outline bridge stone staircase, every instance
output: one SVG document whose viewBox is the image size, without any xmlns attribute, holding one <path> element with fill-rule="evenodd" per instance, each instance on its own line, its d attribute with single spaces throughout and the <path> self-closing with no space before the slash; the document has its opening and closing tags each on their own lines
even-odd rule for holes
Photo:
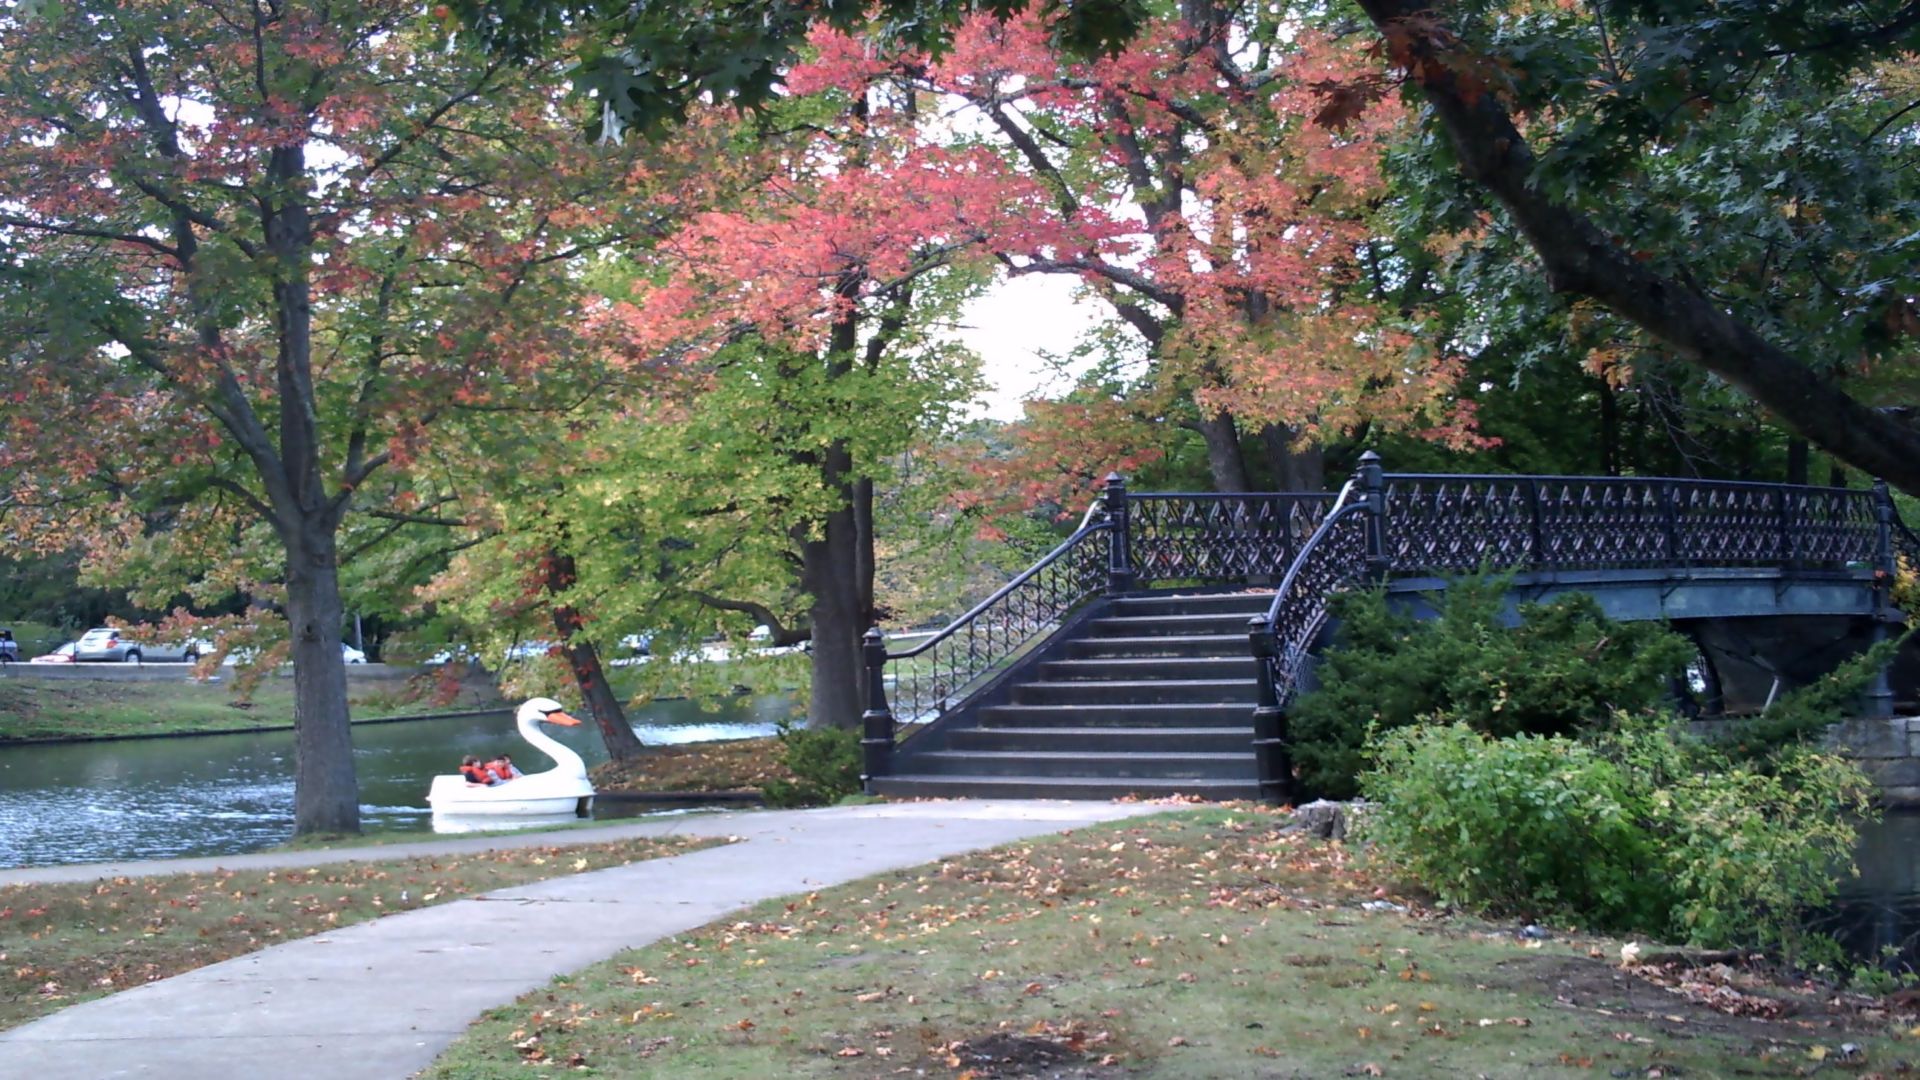
<svg viewBox="0 0 1920 1080">
<path fill-rule="evenodd" d="M 913 739 L 896 754 L 890 774 L 872 779 L 875 793 L 919 797 L 945 796 L 1092 798 L 1193 794 L 1212 799 L 1255 798 L 1259 793 L 1251 743 L 1258 668 L 1248 646 L 1247 621 L 1270 607 L 1271 591 L 1116 597 L 1022 668 L 1003 690 L 965 715 L 949 718 L 925 748 Z"/>
</svg>

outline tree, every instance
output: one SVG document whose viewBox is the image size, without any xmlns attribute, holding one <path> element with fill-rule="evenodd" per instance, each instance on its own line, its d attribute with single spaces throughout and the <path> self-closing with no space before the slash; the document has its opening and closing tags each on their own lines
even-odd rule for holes
<svg viewBox="0 0 1920 1080">
<path fill-rule="evenodd" d="M 1418 279 L 1385 280 L 1371 209 L 1380 196 L 1383 148 L 1403 124 L 1397 104 L 1366 100 L 1339 114 L 1337 130 L 1311 122 L 1325 108 L 1313 87 L 1373 70 L 1363 51 L 1271 11 L 1190 2 L 1112 57 L 1076 61 L 1052 50 L 1039 18 L 976 15 L 961 23 L 947 52 L 888 54 L 887 43 L 816 31 L 816 56 L 795 65 L 787 85 L 800 90 L 826 80 L 849 90 L 887 60 L 886 78 L 929 100 L 965 103 L 966 109 L 943 108 L 943 122 L 1000 148 L 1007 167 L 1040 179 L 1052 195 L 1045 218 L 995 246 L 1008 275 L 1074 275 L 1144 342 L 1151 369 L 1131 396 L 1140 410 L 1190 427 L 1203 438 L 1215 490 L 1251 491 L 1264 463 L 1269 486 L 1298 491 L 1321 486 L 1320 444 L 1362 426 L 1414 428 L 1461 446 L 1470 443 L 1470 412 L 1450 397 L 1458 358 L 1419 346 Z"/>
<path fill-rule="evenodd" d="M 585 193 L 621 176 L 558 121 L 553 80 L 445 44 L 416 6 L 374 0 L 303 7 L 270 3 L 16 5 L 0 13 L 0 267 L 0 326 L 11 344 L 0 365 L 0 393 L 17 407 L 0 448 L 0 474 L 12 482 L 6 537 L 13 545 L 53 548 L 87 537 L 97 559 L 127 547 L 167 545 L 180 562 L 211 574 L 264 531 L 286 617 L 296 675 L 296 831 L 357 831 L 359 817 L 341 658 L 340 530 L 355 510 L 402 522 L 420 513 L 377 475 L 416 459 L 436 421 L 499 398 L 536 374 L 571 333 L 564 325 L 509 316 L 571 288 L 560 268 L 586 245 L 621 235 L 626 207 Z"/>
<path fill-rule="evenodd" d="M 1634 191 L 1631 164 L 1665 153 L 1695 120 L 1783 75 L 1818 93 L 1887 81 L 1878 67 L 1920 47 L 1920 10 L 1909 0 L 1875 0 L 1839 10 L 1822 6 L 1658 0 L 1599 4 L 1586 8 L 1362 0 L 1390 62 L 1430 111 L 1427 122 L 1445 137 L 1434 150 L 1451 158 L 1476 190 L 1489 194 L 1539 258 L 1554 292 L 1590 300 L 1766 407 L 1785 424 L 1838 458 L 1920 492 L 1920 437 L 1900 410 L 1879 411 L 1852 392 L 1832 366 L 1836 360 L 1881 359 L 1916 326 L 1915 289 L 1903 240 L 1913 233 L 1911 213 L 1860 214 L 1873 229 L 1823 267 L 1894 266 L 1892 275 L 1858 282 L 1872 288 L 1845 320 L 1868 355 L 1806 356 L 1752 312 L 1717 295 L 1718 282 L 1691 271 L 1685 242 L 1640 243 L 1644 221 L 1602 215 L 1613 196 Z M 919 0 L 883 0 L 874 11 L 858 6 L 725 0 L 693 5 L 649 0 L 607 12 L 586 4 L 516 3 L 484 6 L 483 33 L 509 47 L 527 48 L 584 13 L 602 17 L 586 71 L 609 91 L 610 105 L 648 126 L 670 122 L 701 96 L 730 96 L 749 109 L 766 104 L 811 25 L 857 28 L 871 15 L 916 48 L 945 47 L 968 11 L 983 10 L 1003 17 L 1031 6 L 1022 2 L 948 5 Z M 1053 41 L 1082 56 L 1116 51 L 1139 36 L 1147 12 L 1124 0 L 1037 7 Z M 1899 171 L 1919 116 L 1906 99 L 1887 97 L 1876 119 L 1852 132 L 1880 169 Z M 1334 112 L 1395 89 L 1396 80 L 1369 76 L 1324 87 Z M 1594 169 L 1619 183 L 1595 192 L 1579 188 Z M 1570 136 L 1535 145 L 1541 124 Z M 1876 319 L 1890 332 L 1878 341 L 1865 327 Z M 1526 109 L 1527 131 L 1515 120 Z"/>
</svg>

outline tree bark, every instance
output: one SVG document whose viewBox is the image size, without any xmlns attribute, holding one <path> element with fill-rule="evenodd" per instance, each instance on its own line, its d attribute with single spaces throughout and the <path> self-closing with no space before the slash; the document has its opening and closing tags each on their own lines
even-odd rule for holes
<svg viewBox="0 0 1920 1080">
<path fill-rule="evenodd" d="M 809 616 L 812 628 L 809 722 L 812 727 L 858 728 L 865 707 L 861 637 L 871 620 L 871 612 L 861 610 L 860 537 L 848 474 L 853 463 L 844 442 L 836 441 L 822 454 L 821 477 L 826 487 L 844 495 L 848 501 L 825 518 L 820 534 L 801 543 L 803 586 L 812 598 Z"/>
<path fill-rule="evenodd" d="M 1393 60 L 1426 95 L 1447 134 L 1463 174 L 1498 198 L 1542 261 L 1550 287 L 1557 292 L 1591 298 L 1669 346 L 1683 359 L 1718 375 L 1769 410 L 1788 427 L 1839 458 L 1910 493 L 1920 494 L 1920 434 L 1850 395 L 1680 279 L 1659 274 L 1604 233 L 1590 218 L 1550 198 L 1534 181 L 1536 159 L 1499 94 L 1462 74 L 1484 70 L 1484 58 L 1470 54 L 1435 18 L 1437 13 L 1423 0 L 1360 0 L 1361 7 L 1387 40 Z"/>
<path fill-rule="evenodd" d="M 349 499 L 330 497 L 323 477 L 317 404 L 312 377 L 312 322 L 310 268 L 314 239 L 308 207 L 303 145 L 295 144 L 271 149 L 267 173 L 275 182 L 275 198 L 261 207 L 266 246 L 275 260 L 273 286 L 277 347 L 275 370 L 279 407 L 277 461 L 269 449 L 251 454 L 262 469 L 280 537 L 287 550 L 287 593 L 295 688 L 296 762 L 295 834 L 359 832 L 357 773 L 353 759 L 342 642 L 344 611 L 339 589 L 337 531 Z"/>
<path fill-rule="evenodd" d="M 1324 448 L 1316 442 L 1297 449 L 1296 431 L 1284 425 L 1270 423 L 1262 429 L 1260 435 L 1273 475 L 1276 490 L 1284 492 L 1311 492 L 1325 490 Z"/>
<path fill-rule="evenodd" d="M 287 551 L 287 612 L 291 637 L 295 707 L 295 829 L 297 834 L 356 833 L 360 830 L 357 778 L 352 754 L 344 659 L 342 653 L 343 607 L 339 593 L 334 529 L 329 525 L 308 521 L 296 529 Z"/>
<path fill-rule="evenodd" d="M 1251 487 L 1235 419 L 1230 412 L 1222 410 L 1210 415 L 1203 414 L 1197 425 L 1206 447 L 1210 473 L 1215 491 L 1223 493 L 1243 493 L 1249 491 Z"/>
<path fill-rule="evenodd" d="M 645 748 L 625 716 L 622 704 L 608 683 L 595 646 L 579 635 L 585 624 L 584 616 L 570 604 L 556 603 L 551 610 L 552 621 L 561 640 L 568 665 L 589 711 L 594 719 L 610 756 L 614 761 L 629 761 L 644 755 Z M 573 555 L 550 550 L 546 555 L 545 589 L 550 597 L 559 597 L 577 581 L 577 566 Z"/>
</svg>

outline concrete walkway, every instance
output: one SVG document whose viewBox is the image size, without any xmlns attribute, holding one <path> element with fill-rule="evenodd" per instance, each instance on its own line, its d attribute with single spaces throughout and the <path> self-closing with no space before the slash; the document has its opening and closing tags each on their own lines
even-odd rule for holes
<svg viewBox="0 0 1920 1080">
<path fill-rule="evenodd" d="M 686 855 L 535 883 L 380 919 L 278 946 L 70 1008 L 0 1035 L 0 1077 L 158 1077 L 214 1080 L 287 1074 L 325 1078 L 398 1080 L 425 1067 L 483 1011 L 617 952 L 697 927 L 762 899 L 809 890 L 1033 836 L 1166 809 L 1155 805 L 977 800 L 694 816 L 524 837 L 492 837 L 387 846 L 355 852 L 365 858 L 643 836 L 733 836 L 743 841 Z M 274 853 L 226 858 L 34 869 L 0 873 L 3 884 L 205 869 L 316 865 L 343 860 L 320 853 Z"/>
</svg>

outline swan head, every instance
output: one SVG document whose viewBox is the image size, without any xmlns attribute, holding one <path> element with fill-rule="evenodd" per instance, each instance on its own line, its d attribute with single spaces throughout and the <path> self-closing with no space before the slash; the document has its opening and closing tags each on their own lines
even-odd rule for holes
<svg viewBox="0 0 1920 1080">
<path fill-rule="evenodd" d="M 536 697 L 525 702 L 520 708 L 517 714 L 517 720 L 553 724 L 563 726 L 576 726 L 580 724 L 579 720 L 565 712 L 564 707 L 558 702 L 550 698 Z"/>
</svg>

